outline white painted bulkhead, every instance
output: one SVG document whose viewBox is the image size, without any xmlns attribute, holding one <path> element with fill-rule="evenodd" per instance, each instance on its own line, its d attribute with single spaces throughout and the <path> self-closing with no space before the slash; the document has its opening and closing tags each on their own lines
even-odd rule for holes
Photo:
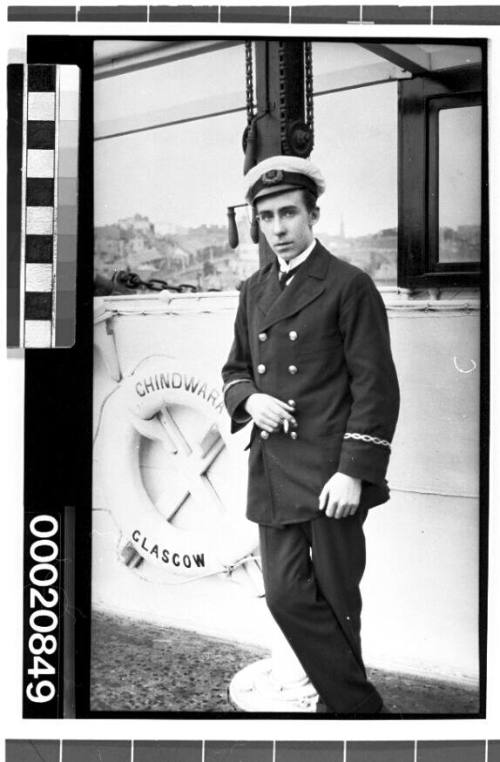
<svg viewBox="0 0 500 762">
<path fill-rule="evenodd" d="M 479 550 L 479 313 L 477 303 L 403 301 L 395 292 L 386 294 L 394 356 L 400 380 L 402 404 L 388 478 L 392 489 L 392 501 L 371 511 L 366 523 L 368 562 L 362 585 L 364 604 L 362 633 L 365 662 L 370 666 L 475 684 L 478 678 Z M 99 439 L 111 435 L 112 422 L 106 419 L 106 406 L 116 386 L 150 356 L 163 356 L 168 368 L 193 372 L 211 388 L 221 390 L 220 370 L 229 349 L 237 300 L 236 293 L 179 295 L 165 293 L 159 296 L 108 297 L 96 301 L 94 395 L 94 424 L 95 434 L 93 520 L 93 607 L 117 613 L 271 648 L 274 627 L 264 602 L 259 572 L 254 562 L 230 575 L 216 575 L 190 581 L 144 563 L 137 569 L 128 568 L 119 557 L 120 531 L 106 504 L 99 473 L 107 464 L 99 461 Z M 244 509 L 246 482 L 246 446 L 249 431 L 236 435 L 230 453 L 221 457 L 212 474 L 222 501 L 230 511 L 240 514 Z M 155 500 L 167 488 L 172 475 L 164 467 L 161 449 L 148 442 L 141 449 L 141 470 L 150 496 Z M 195 501 L 190 501 L 176 515 L 177 525 L 188 529 L 204 523 Z"/>
</svg>

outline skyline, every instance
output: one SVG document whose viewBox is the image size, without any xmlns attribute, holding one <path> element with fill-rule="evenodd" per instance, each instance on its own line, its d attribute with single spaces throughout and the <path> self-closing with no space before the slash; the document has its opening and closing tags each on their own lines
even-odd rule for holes
<svg viewBox="0 0 500 762">
<path fill-rule="evenodd" d="M 227 228 L 227 220 L 220 224 L 210 222 L 206 222 L 196 225 L 188 226 L 159 223 L 147 215 L 137 211 L 135 213 L 103 224 L 94 226 L 95 231 L 101 231 L 107 227 L 123 227 L 133 219 L 146 221 L 152 225 L 154 230 L 154 235 L 159 238 L 165 238 L 170 236 L 181 235 L 198 231 L 202 228 L 215 228 L 218 230 Z M 319 228 L 314 231 L 316 236 L 326 235 L 346 239 L 354 239 L 358 237 L 364 237 L 376 236 L 380 234 L 384 231 L 392 231 L 397 235 L 397 225 L 384 228 L 366 233 L 361 236 L 350 235 L 344 222 L 342 213 L 339 214 L 339 225 L 337 231 L 324 228 Z M 237 220 L 238 229 L 241 231 L 246 224 L 245 213 L 240 211 L 241 216 Z M 127 227 L 134 227 L 131 223 Z M 138 226 L 135 231 L 140 231 Z M 245 238 L 249 237 L 245 234 Z"/>
</svg>

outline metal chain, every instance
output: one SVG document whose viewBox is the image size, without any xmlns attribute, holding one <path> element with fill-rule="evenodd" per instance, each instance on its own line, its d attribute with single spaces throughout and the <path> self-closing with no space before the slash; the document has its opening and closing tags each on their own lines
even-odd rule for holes
<svg viewBox="0 0 500 762">
<path fill-rule="evenodd" d="M 247 122 L 249 126 L 254 117 L 255 111 L 254 97 L 253 76 L 253 66 L 252 45 L 252 41 L 245 41 L 245 56 L 246 78 L 246 100 Z"/>
<path fill-rule="evenodd" d="M 198 292 L 197 286 L 193 284 L 189 284 L 185 283 L 177 285 L 172 285 L 162 279 L 154 278 L 150 278 L 148 282 L 143 280 L 136 273 L 124 271 L 115 271 L 111 279 L 111 283 L 131 289 L 136 289 L 142 287 L 155 291 L 169 290 L 181 293 L 188 292 Z"/>
<path fill-rule="evenodd" d="M 286 91 L 285 53 L 285 42 L 279 42 L 279 112 L 281 148 L 284 154 L 290 154 L 292 151 L 287 134 L 288 122 Z M 305 41 L 304 46 L 305 86 L 305 122 L 311 133 L 312 140 L 314 140 L 314 121 L 313 86 L 312 42 Z M 252 42 L 247 40 L 245 44 L 246 95 L 247 127 L 251 124 L 255 117 L 256 107 L 254 100 L 254 88 Z"/>
<path fill-rule="evenodd" d="M 288 138 L 287 129 L 288 125 L 285 89 L 286 85 L 286 78 L 284 61 L 285 59 L 285 50 L 284 43 L 280 43 L 279 50 L 279 102 L 280 136 L 281 144 L 283 153 L 288 154 L 292 153 Z M 314 116 L 313 93 L 313 74 L 312 51 L 312 42 L 308 41 L 304 43 L 305 85 L 305 121 L 311 133 L 312 145 L 314 140 Z"/>
<path fill-rule="evenodd" d="M 310 129 L 313 141 L 314 141 L 314 115 L 313 92 L 313 69 L 312 46 L 312 42 L 307 40 L 304 44 L 305 70 L 305 95 L 306 117 L 306 123 Z"/>
<path fill-rule="evenodd" d="M 282 42 L 279 43 L 279 109 L 280 131 L 280 137 L 281 147 L 284 154 L 290 154 L 290 149 L 287 136 L 287 128 L 288 124 L 287 115 L 286 94 L 285 89 L 286 85 L 285 62 L 285 44 Z"/>
</svg>

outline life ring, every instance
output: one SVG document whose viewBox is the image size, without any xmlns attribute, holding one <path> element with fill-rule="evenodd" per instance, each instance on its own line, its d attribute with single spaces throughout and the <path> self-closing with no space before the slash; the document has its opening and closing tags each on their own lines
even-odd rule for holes
<svg viewBox="0 0 500 762">
<path fill-rule="evenodd" d="M 161 442 L 168 457 L 175 457 L 185 482 L 191 477 L 196 485 L 188 484 L 189 497 L 199 510 L 205 495 L 208 502 L 217 503 L 218 499 L 211 483 L 204 479 L 203 469 L 225 448 L 231 453 L 229 418 L 224 409 L 222 393 L 219 388 L 169 358 L 155 357 L 142 362 L 131 375 L 125 378 L 108 398 L 104 405 L 99 433 L 95 445 L 100 485 L 103 491 L 105 503 L 126 540 L 142 558 L 168 572 L 189 577 L 197 577 L 227 571 L 247 557 L 258 547 L 257 527 L 246 519 L 243 505 L 210 505 L 215 520 L 201 530 L 180 528 L 167 518 L 178 509 L 177 503 L 182 500 L 182 490 L 168 507 L 167 516 L 157 509 L 145 488 L 140 465 L 141 436 Z M 197 431 L 193 444 L 193 430 L 188 437 L 179 427 L 179 417 L 183 411 Z M 203 421 L 203 437 L 196 427 L 197 420 Z"/>
</svg>

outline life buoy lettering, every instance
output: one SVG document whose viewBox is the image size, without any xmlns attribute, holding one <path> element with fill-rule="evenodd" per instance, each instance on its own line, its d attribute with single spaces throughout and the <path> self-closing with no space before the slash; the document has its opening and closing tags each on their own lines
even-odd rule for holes
<svg viewBox="0 0 500 762">
<path fill-rule="evenodd" d="M 142 536 L 140 530 L 135 529 L 132 535 L 133 542 L 142 549 L 146 555 L 153 556 L 157 559 L 161 559 L 164 564 L 172 564 L 176 567 L 183 567 L 188 570 L 193 566 L 202 570 L 205 566 L 205 554 L 181 554 L 166 548 L 160 548 L 159 544 L 155 542 L 151 543 L 148 538 Z"/>
<path fill-rule="evenodd" d="M 164 358 L 158 357 L 143 362 L 133 374 L 123 380 L 116 392 L 109 397 L 103 410 L 101 430 L 96 445 L 96 453 L 105 500 L 124 537 L 145 560 L 174 574 L 195 577 L 207 574 L 222 572 L 247 556 L 253 554 L 258 546 L 257 527 L 244 517 L 244 506 L 230 504 L 214 523 L 213 529 L 191 530 L 177 528 L 156 509 L 144 487 L 139 461 L 140 437 L 165 431 L 161 422 L 171 406 L 195 408 L 201 415 L 204 429 L 219 432 L 226 447 L 231 447 L 229 417 L 224 414 L 222 394 L 213 384 L 201 379 L 197 373 L 170 367 Z"/>
<path fill-rule="evenodd" d="M 224 409 L 224 404 L 222 394 L 215 388 L 209 388 L 208 384 L 195 376 L 177 371 L 170 372 L 161 372 L 138 380 L 135 384 L 135 390 L 137 395 L 142 398 L 152 393 L 167 389 L 183 389 L 191 393 L 200 397 L 208 403 L 210 403 L 216 412 L 222 413 Z"/>
</svg>

